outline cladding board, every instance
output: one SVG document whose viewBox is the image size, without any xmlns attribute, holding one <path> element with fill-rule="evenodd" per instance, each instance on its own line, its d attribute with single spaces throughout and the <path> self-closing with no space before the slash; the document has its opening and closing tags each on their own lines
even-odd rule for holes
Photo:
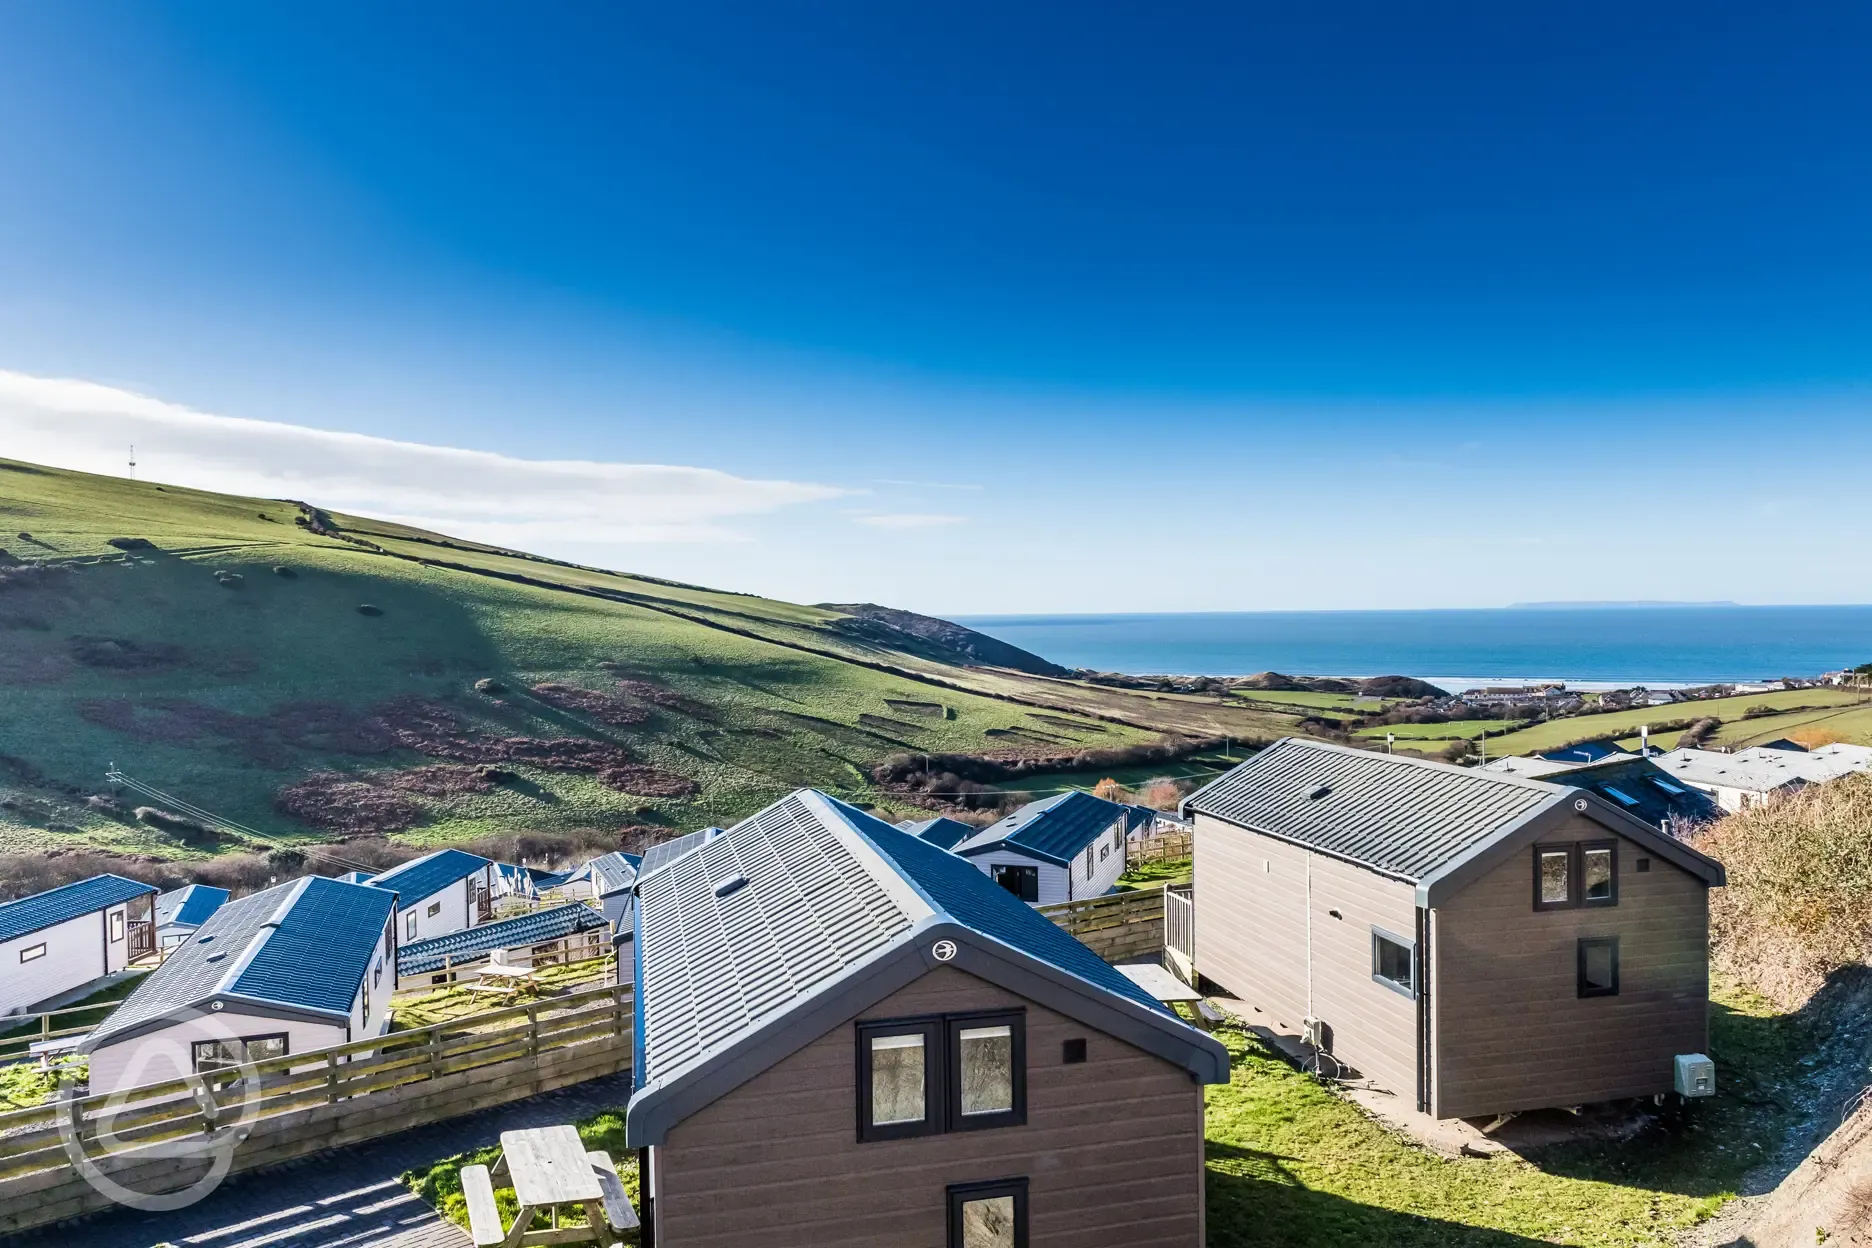
<svg viewBox="0 0 1872 1248">
<path fill-rule="evenodd" d="M 1708 891 L 1701 881 L 1630 841 L 1618 838 L 1618 905 L 1539 911 L 1533 910 L 1533 848 L 1523 848 L 1455 896 L 1434 914 L 1433 1048 L 1435 1112 L 1441 1117 L 1470 1116 L 1643 1096 L 1671 1090 L 1674 1054 L 1706 1051 L 1708 1040 Z M 1577 994 L 1577 941 L 1595 935 L 1620 939 L 1620 994 L 1581 1000 Z M 1540 838 L 1545 843 L 1607 839 L 1604 827 L 1581 816 Z M 1640 857 L 1650 857 L 1649 872 L 1635 869 Z"/>
<path fill-rule="evenodd" d="M 722 1248 L 750 1243 L 807 1248 L 946 1248 L 945 1188 L 955 1183 L 1025 1176 L 1032 1182 L 1030 1248 L 1199 1248 L 1202 1236 L 1202 1093 L 1184 1070 L 953 968 L 937 968 L 858 1016 L 867 1019 L 1026 1006 L 1029 1118 L 1024 1126 L 870 1143 L 857 1142 L 854 1031 L 848 1021 L 676 1126 L 656 1152 L 656 1237 L 661 1248 Z M 1061 1064 L 1063 1041 L 1085 1037 L 1089 1059 L 1083 1064 Z M 737 1175 L 731 1186 L 718 1181 L 725 1170 Z"/>
</svg>

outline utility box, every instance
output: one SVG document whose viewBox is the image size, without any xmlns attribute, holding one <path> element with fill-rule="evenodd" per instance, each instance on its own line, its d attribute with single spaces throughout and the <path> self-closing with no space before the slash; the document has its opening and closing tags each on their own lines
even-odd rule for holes
<svg viewBox="0 0 1872 1248">
<path fill-rule="evenodd" d="M 1674 1086 L 1677 1093 L 1687 1098 L 1710 1096 L 1714 1094 L 1715 1070 L 1713 1060 L 1704 1054 L 1677 1054 L 1674 1059 Z"/>
</svg>

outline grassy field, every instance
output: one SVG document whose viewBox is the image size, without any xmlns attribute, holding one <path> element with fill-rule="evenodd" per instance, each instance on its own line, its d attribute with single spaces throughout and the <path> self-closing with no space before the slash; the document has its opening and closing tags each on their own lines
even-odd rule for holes
<svg viewBox="0 0 1872 1248">
<path fill-rule="evenodd" d="M 1811 1040 L 1796 1017 L 1778 1014 L 1764 1001 L 1729 985 L 1719 989 L 1712 1007 L 1712 1051 L 1724 1073 L 1721 1091 L 1676 1128 L 1657 1127 L 1640 1139 L 1552 1148 L 1530 1157 L 1443 1158 L 1402 1139 L 1241 1031 L 1220 1032 L 1235 1058 L 1232 1083 L 1210 1090 L 1208 1099 L 1209 1243 L 1213 1248 L 1333 1248 L 1348 1244 L 1474 1248 L 1555 1243 L 1610 1248 L 1664 1246 L 1725 1203 L 1782 1125 L 1782 1099 L 1800 1076 L 1799 1059 Z"/>
<path fill-rule="evenodd" d="M 239 843 L 180 839 L 97 804 L 109 765 L 281 842 L 310 843 L 357 831 L 386 830 L 417 846 L 517 830 L 549 832 L 646 824 L 682 829 L 733 821 L 799 784 L 874 802 L 868 769 L 893 751 L 1064 754 L 1157 741 L 1165 730 L 1270 739 L 1294 721 L 1248 704 L 1101 689 L 1068 681 L 952 666 L 843 632 L 837 612 L 530 559 L 374 521 L 333 517 L 350 541 L 299 526 L 296 506 L 0 462 L 0 544 L 13 558 L 57 569 L 35 577 L 0 568 L 0 854 L 85 846 L 175 859 L 226 851 Z M 281 807 L 283 790 L 322 775 L 307 807 L 336 826 L 316 826 Z M 411 743 L 410 705 L 442 714 L 441 743 Z M 496 782 L 409 774 L 440 763 L 460 770 L 493 763 Z M 539 745 L 568 738 L 590 747 L 571 760 L 540 757 Z M 111 538 L 144 539 L 149 549 L 113 549 Z M 339 823 L 354 806 L 363 825 Z"/>
<path fill-rule="evenodd" d="M 1872 703 L 1862 691 L 1822 688 L 1746 695 L 1632 710 L 1598 713 L 1553 720 L 1499 736 L 1494 725 L 1489 730 L 1488 755 L 1529 754 L 1587 740 L 1616 739 L 1636 749 L 1638 727 L 1715 717 L 1724 722 L 1712 740 L 1723 745 L 1744 745 L 1774 739 L 1802 726 L 1824 729 L 1844 740 L 1872 745 Z M 1472 736 L 1469 724 L 1418 725 L 1432 734 L 1413 740 L 1411 748 L 1434 753 L 1459 735 Z M 1653 732 L 1652 743 L 1655 748 L 1674 748 L 1681 728 Z M 1744 720 L 1743 714 L 1755 707 L 1770 707 L 1775 713 Z"/>
<path fill-rule="evenodd" d="M 1473 739 L 1486 732 L 1493 736 L 1505 733 L 1514 728 L 1518 721 L 1498 720 L 1474 720 L 1435 724 L 1419 724 L 1407 723 L 1361 729 L 1356 732 L 1356 736 L 1382 742 L 1388 733 L 1394 733 L 1399 742 L 1435 741 L 1439 746 L 1457 738 Z"/>
<path fill-rule="evenodd" d="M 1373 713 L 1398 703 L 1398 699 L 1368 697 L 1347 693 L 1299 690 L 1291 691 L 1235 689 L 1231 691 L 1233 695 L 1249 701 L 1286 708 L 1299 708 L 1313 710 L 1357 711 L 1361 713 Z"/>
</svg>

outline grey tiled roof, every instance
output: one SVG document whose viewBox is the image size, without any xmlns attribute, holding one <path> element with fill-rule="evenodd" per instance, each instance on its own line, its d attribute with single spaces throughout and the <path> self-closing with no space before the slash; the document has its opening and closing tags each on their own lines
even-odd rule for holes
<svg viewBox="0 0 1872 1248">
<path fill-rule="evenodd" d="M 722 828 L 710 827 L 680 836 L 650 847 L 643 856 L 637 870 L 640 879 L 665 866 L 723 833 Z"/>
<path fill-rule="evenodd" d="M 862 859 L 853 843 L 836 835 L 821 812 L 796 793 L 683 855 L 665 869 L 641 876 L 639 991 L 643 1016 L 644 1078 L 648 1083 L 691 1061 L 885 945 L 931 911 L 909 886 Z M 757 882 L 717 897 L 719 883 L 737 875 Z"/>
<path fill-rule="evenodd" d="M 1566 790 L 1534 780 L 1286 737 L 1187 798 L 1185 808 L 1285 839 L 1408 880 L 1419 881 L 1544 807 L 1567 800 Z"/>
<path fill-rule="evenodd" d="M 581 931 L 607 926 L 605 915 L 580 902 L 574 902 L 505 920 L 476 926 L 442 936 L 405 945 L 397 953 L 398 976 L 426 973 L 442 967 L 447 960 L 457 964 L 476 960 L 496 950 L 545 943 Z"/>
<path fill-rule="evenodd" d="M 597 896 L 607 896 L 624 891 L 634 885 L 642 858 L 619 851 L 614 851 L 591 860 L 587 865 Z"/>
</svg>

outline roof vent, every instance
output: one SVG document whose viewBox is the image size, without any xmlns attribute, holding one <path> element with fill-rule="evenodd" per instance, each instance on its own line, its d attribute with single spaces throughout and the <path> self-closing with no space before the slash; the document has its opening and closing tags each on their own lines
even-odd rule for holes
<svg viewBox="0 0 1872 1248">
<path fill-rule="evenodd" d="M 198 943 L 205 944 L 212 943 L 215 938 L 213 934 L 199 936 Z"/>
<path fill-rule="evenodd" d="M 1331 791 L 1331 786 L 1327 784 L 1321 784 L 1314 787 L 1308 792 L 1307 797 L 1309 801 L 1315 801 L 1325 798 Z"/>
<path fill-rule="evenodd" d="M 226 953 L 223 951 L 209 955 L 205 960 L 210 963 L 216 963 L 225 959 Z"/>
<path fill-rule="evenodd" d="M 734 874 L 718 880 L 714 886 L 714 893 L 717 898 L 725 898 L 744 888 L 749 882 L 747 877 L 742 874 Z"/>
</svg>

